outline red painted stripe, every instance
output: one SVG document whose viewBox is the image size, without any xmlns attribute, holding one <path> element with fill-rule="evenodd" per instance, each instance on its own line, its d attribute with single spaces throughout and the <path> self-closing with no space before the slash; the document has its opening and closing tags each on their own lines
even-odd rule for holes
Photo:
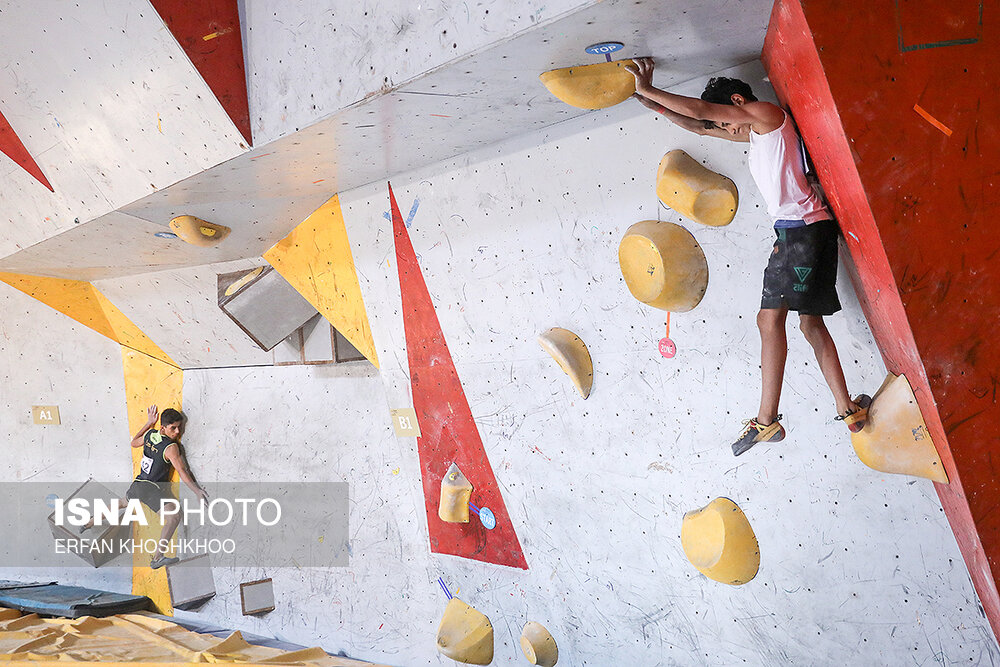
<svg viewBox="0 0 1000 667">
<path fill-rule="evenodd" d="M 150 0 L 153 6 L 212 91 L 249 146 L 253 145 L 252 140 L 244 58 L 237 0 L 201 0 L 194 2 L 187 0 Z"/>
<path fill-rule="evenodd" d="M 390 184 L 389 195 L 402 303 L 404 327 L 413 401 L 421 434 L 417 440 L 431 551 L 524 569 L 528 568 L 453 362 Z M 441 480 L 452 462 L 456 463 L 474 487 L 472 502 L 477 506 L 490 508 L 496 517 L 496 528 L 487 531 L 474 514 L 468 524 L 445 523 L 438 516 Z"/>
<path fill-rule="evenodd" d="M 29 153 L 5 117 L 0 112 L 0 150 L 52 192 L 54 190 L 36 162 Z"/>
</svg>

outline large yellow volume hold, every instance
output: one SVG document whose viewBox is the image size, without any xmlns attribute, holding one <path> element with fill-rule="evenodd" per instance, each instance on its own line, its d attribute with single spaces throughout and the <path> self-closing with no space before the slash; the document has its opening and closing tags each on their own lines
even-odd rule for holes
<svg viewBox="0 0 1000 667">
<path fill-rule="evenodd" d="M 609 107 L 628 99 L 635 91 L 635 79 L 624 67 L 633 65 L 633 60 L 624 60 L 557 69 L 543 73 L 538 77 L 548 90 L 560 100 L 574 107 L 593 110 Z"/>
<path fill-rule="evenodd" d="M 626 232 L 619 246 L 619 262 L 626 283 L 633 296 L 643 303 L 666 311 L 683 312 L 691 310 L 699 304 L 706 291 L 708 283 L 708 264 L 704 253 L 692 234 L 678 224 L 648 220 L 633 224 Z"/>
<path fill-rule="evenodd" d="M 727 226 L 734 218 L 738 205 L 738 192 L 735 184 L 732 180 L 705 167 L 680 149 L 668 152 L 662 159 L 659 166 L 656 189 L 659 200 L 665 205 L 691 220 L 710 226 Z"/>
<path fill-rule="evenodd" d="M 684 552 L 691 563 L 708 578 L 731 585 L 742 585 L 753 579 L 758 571 L 760 563 L 759 546 L 753 531 L 744 513 L 731 499 L 719 497 L 702 508 L 685 514 L 681 530 L 681 541 Z"/>
<path fill-rule="evenodd" d="M 494 633 L 490 620 L 483 614 L 458 598 L 451 598 L 442 617 L 437 636 L 438 651 L 445 656 L 463 663 L 481 665 L 487 665 L 492 662 L 494 651 Z"/>
<path fill-rule="evenodd" d="M 542 667 L 552 667 L 558 662 L 558 649 L 555 641 L 551 634 L 542 624 L 532 621 L 525 623 L 520 639 L 520 643 L 523 653 L 530 664 Z"/>
<path fill-rule="evenodd" d="M 469 523 L 469 504 L 473 487 L 456 464 L 452 463 L 442 479 L 439 506 L 439 518 L 445 522 L 456 523 Z"/>
<path fill-rule="evenodd" d="M 580 394 L 584 399 L 588 398 L 592 388 L 593 380 L 593 363 L 587 347 L 580 337 L 568 330 L 558 327 L 554 327 L 539 335 L 537 339 L 542 348 L 551 355 L 560 367 L 569 377 Z"/>
<path fill-rule="evenodd" d="M 182 215 L 172 219 L 169 224 L 170 229 L 180 238 L 187 243 L 198 246 L 207 247 L 216 245 L 222 241 L 231 231 L 229 227 L 205 221 L 194 216 Z"/>
<path fill-rule="evenodd" d="M 878 471 L 923 477 L 941 483 L 948 483 L 949 479 L 922 416 L 912 389 L 905 375 L 889 374 L 874 397 L 868 411 L 867 422 L 860 432 L 851 434 L 852 444 L 860 460 L 869 467 Z"/>
</svg>

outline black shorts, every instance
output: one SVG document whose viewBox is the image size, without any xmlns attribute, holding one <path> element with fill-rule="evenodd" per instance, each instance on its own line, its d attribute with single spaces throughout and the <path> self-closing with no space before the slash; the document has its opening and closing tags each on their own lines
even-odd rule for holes
<svg viewBox="0 0 1000 667">
<path fill-rule="evenodd" d="M 162 482 L 158 483 L 145 480 L 135 479 L 126 492 L 126 500 L 139 499 L 142 504 L 155 512 L 161 512 L 161 504 L 163 500 L 177 501 L 177 497 L 173 493 L 170 482 Z"/>
<path fill-rule="evenodd" d="M 839 311 L 841 307 L 836 289 L 836 282 L 838 263 L 838 227 L 835 221 L 826 220 L 799 227 L 775 230 L 777 238 L 764 273 L 761 309 L 778 309 L 784 307 L 804 315 L 830 315 Z"/>
</svg>

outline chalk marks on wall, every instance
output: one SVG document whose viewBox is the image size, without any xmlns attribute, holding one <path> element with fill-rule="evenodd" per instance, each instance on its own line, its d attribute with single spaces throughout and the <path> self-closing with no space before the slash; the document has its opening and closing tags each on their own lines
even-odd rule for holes
<svg viewBox="0 0 1000 667">
<path fill-rule="evenodd" d="M 420 424 L 421 435 L 417 440 L 431 551 L 523 569 L 528 567 L 464 392 L 392 189 L 389 184 L 389 197 L 402 304 L 404 328 L 413 404 Z M 477 507 L 489 506 L 496 527 L 489 531 L 481 522 L 445 523 L 438 516 L 442 480 L 453 463 L 461 469 L 475 490 L 471 500 Z"/>
</svg>

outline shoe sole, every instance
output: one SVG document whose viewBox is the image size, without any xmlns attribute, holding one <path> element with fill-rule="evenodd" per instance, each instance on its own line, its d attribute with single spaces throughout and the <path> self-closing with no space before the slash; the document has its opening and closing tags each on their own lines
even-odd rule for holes
<svg viewBox="0 0 1000 667">
<path fill-rule="evenodd" d="M 784 429 L 777 420 L 758 434 L 753 440 L 740 450 L 734 445 L 732 449 L 734 456 L 739 456 L 748 451 L 754 446 L 761 442 L 779 442 L 784 439 L 786 433 Z"/>
</svg>

